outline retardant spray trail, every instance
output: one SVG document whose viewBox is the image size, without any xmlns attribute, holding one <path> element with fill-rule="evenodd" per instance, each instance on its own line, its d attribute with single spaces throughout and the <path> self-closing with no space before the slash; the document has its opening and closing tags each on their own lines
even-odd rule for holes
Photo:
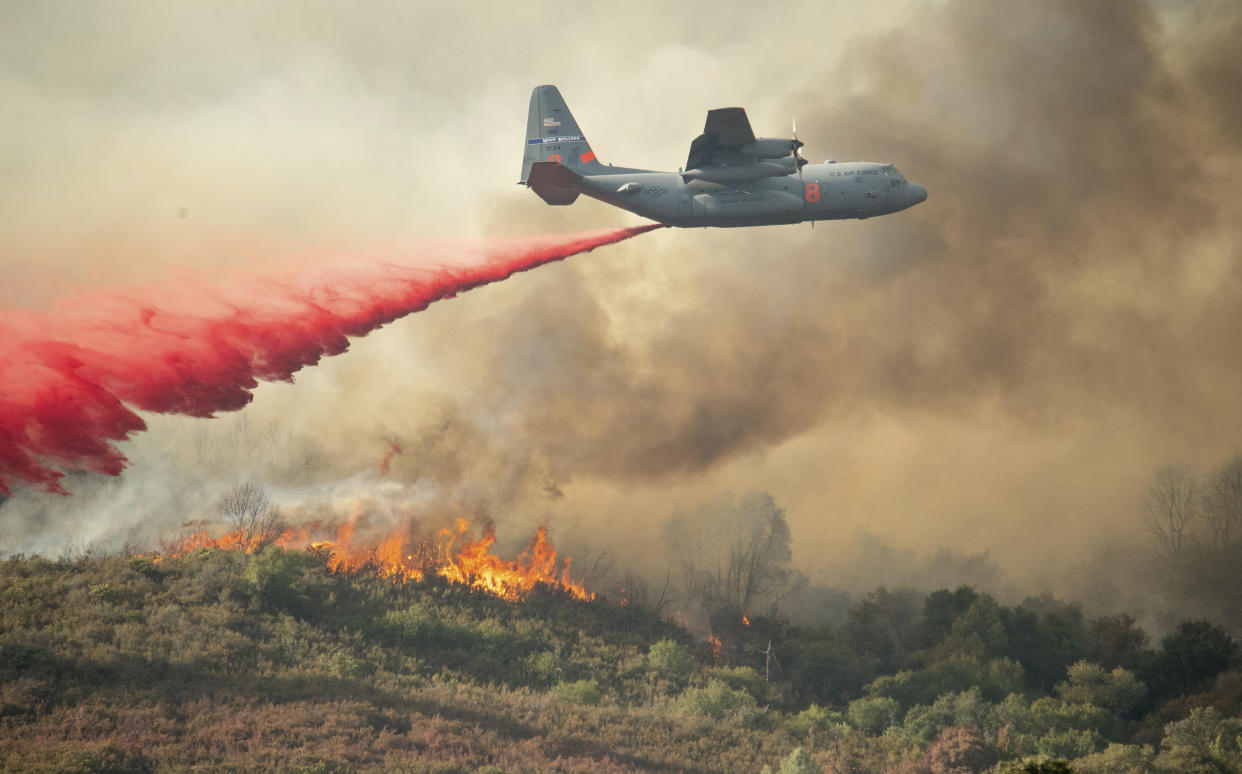
<svg viewBox="0 0 1242 774">
<path fill-rule="evenodd" d="M 359 262 L 347 268 L 322 269 L 298 278 L 262 278 L 219 288 L 193 282 L 116 292 L 61 303 L 49 314 L 0 312 L 0 491 L 11 495 L 13 483 L 22 482 L 67 495 L 60 481 L 67 469 L 118 476 L 128 462 L 114 443 L 147 426 L 132 409 L 205 417 L 246 406 L 259 381 L 291 380 L 296 370 L 348 349 L 348 340 L 461 292 L 537 266 L 627 239 L 662 226 L 649 225 L 559 237 L 443 249 L 412 262 Z"/>
</svg>

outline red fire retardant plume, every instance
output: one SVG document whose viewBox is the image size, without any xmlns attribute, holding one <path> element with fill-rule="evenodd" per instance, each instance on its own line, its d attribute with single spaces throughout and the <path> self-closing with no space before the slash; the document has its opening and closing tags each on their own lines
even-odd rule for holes
<svg viewBox="0 0 1242 774">
<path fill-rule="evenodd" d="M 118 476 L 128 461 L 114 444 L 147 427 L 133 409 L 204 417 L 245 407 L 259 381 L 291 380 L 296 370 L 347 350 L 348 340 L 471 288 L 501 280 L 515 273 L 636 236 L 660 225 L 638 227 L 441 251 L 416 263 L 371 262 L 307 273 L 306 277 L 257 279 L 224 287 L 184 283 L 81 298 L 59 304 L 49 315 L 0 311 L 0 492 L 11 495 L 16 481 L 67 495 L 60 481 L 67 469 Z"/>
</svg>

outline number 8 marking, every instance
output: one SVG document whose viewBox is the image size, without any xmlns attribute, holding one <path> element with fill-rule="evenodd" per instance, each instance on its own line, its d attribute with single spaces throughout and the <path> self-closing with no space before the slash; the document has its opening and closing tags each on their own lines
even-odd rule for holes
<svg viewBox="0 0 1242 774">
<path fill-rule="evenodd" d="M 805 197 L 807 202 L 818 202 L 820 199 L 820 184 L 813 182 L 811 183 L 807 183 L 805 187 Z"/>
<path fill-rule="evenodd" d="M 559 164 L 562 162 L 562 157 L 558 154 L 550 154 L 547 160 Z"/>
</svg>

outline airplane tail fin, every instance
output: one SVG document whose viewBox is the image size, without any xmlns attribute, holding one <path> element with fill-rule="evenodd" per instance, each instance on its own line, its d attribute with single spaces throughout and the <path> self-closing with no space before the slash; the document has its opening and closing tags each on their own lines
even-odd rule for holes
<svg viewBox="0 0 1242 774">
<path fill-rule="evenodd" d="M 601 174 L 606 172 L 606 167 L 599 162 L 557 88 L 552 85 L 541 85 L 533 90 L 530 100 L 521 182 L 529 184 L 533 164 L 541 162 L 559 163 L 579 174 Z"/>
</svg>

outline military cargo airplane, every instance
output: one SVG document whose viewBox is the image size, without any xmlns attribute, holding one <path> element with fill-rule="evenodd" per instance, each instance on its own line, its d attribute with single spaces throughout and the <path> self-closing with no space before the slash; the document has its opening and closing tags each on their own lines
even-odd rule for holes
<svg viewBox="0 0 1242 774">
<path fill-rule="evenodd" d="M 521 181 L 550 205 L 571 205 L 581 193 L 672 227 L 730 227 L 797 223 L 805 221 L 866 218 L 901 211 L 926 200 L 926 188 L 908 182 L 893 165 L 868 162 L 809 164 L 800 155 L 795 125 L 792 139 L 756 138 L 743 108 L 722 108 L 709 110 L 703 133 L 693 140 L 685 168 L 674 173 L 611 166 L 600 163 L 555 85 L 537 86 L 531 95 Z"/>
</svg>

